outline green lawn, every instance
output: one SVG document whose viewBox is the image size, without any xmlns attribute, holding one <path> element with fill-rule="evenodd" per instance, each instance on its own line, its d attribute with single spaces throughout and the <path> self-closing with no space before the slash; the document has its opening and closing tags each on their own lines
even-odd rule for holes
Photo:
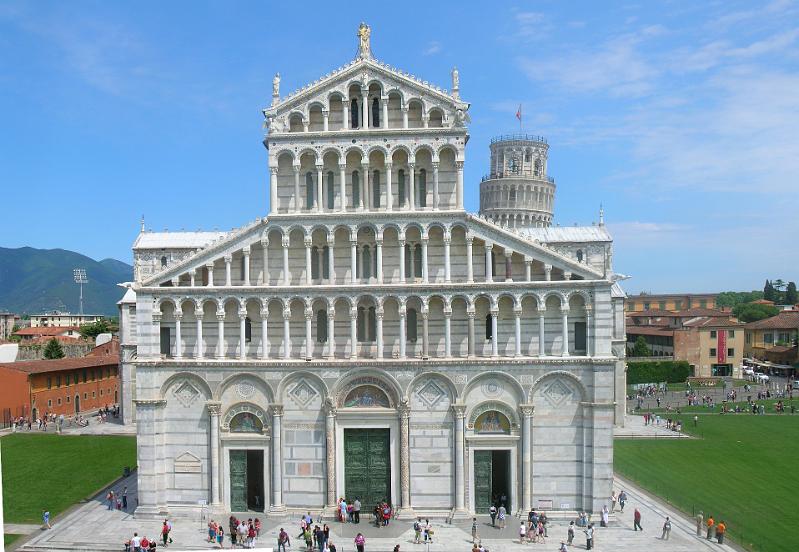
<svg viewBox="0 0 799 552">
<path fill-rule="evenodd" d="M 701 510 L 727 522 L 730 537 L 753 551 L 781 551 L 786 549 L 786 522 L 799 505 L 799 483 L 795 477 L 796 462 L 799 457 L 799 416 L 758 416 L 738 414 L 699 417 L 699 427 L 693 428 L 692 415 L 675 416 L 683 421 L 684 430 L 700 438 L 687 440 L 615 440 L 615 468 L 617 472 L 663 498 L 688 514 Z"/>
<path fill-rule="evenodd" d="M 8 546 L 20 538 L 23 535 L 15 534 L 4 533 L 4 546 Z"/>
<path fill-rule="evenodd" d="M 41 523 L 42 508 L 49 508 L 52 518 L 122 475 L 123 466 L 135 467 L 136 458 L 136 437 L 120 436 L 65 436 L 50 434 L 21 434 L 17 433 L 1 438 L 2 453 L 3 499 L 5 522 L 10 523 Z"/>
</svg>

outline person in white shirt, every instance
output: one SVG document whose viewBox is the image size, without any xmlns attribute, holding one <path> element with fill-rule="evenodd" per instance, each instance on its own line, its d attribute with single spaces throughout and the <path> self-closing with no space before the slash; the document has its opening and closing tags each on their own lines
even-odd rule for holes
<svg viewBox="0 0 799 552">
<path fill-rule="evenodd" d="M 521 523 L 520 521 L 519 534 L 520 544 L 524 544 L 524 540 L 527 532 L 526 525 L 523 520 Z"/>
<path fill-rule="evenodd" d="M 131 540 L 131 546 L 133 550 L 133 552 L 140 552 L 141 539 L 136 532 L 134 535 L 132 539 Z"/>
</svg>

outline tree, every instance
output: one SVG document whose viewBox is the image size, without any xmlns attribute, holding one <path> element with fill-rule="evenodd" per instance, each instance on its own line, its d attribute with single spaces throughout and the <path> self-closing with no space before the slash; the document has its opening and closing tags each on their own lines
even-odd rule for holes
<svg viewBox="0 0 799 552">
<path fill-rule="evenodd" d="M 632 350 L 632 357 L 647 357 L 651 356 L 651 351 L 648 346 L 646 340 L 643 336 L 638 336 L 635 342 L 634 346 Z"/>
<path fill-rule="evenodd" d="M 763 292 L 754 290 L 749 292 L 739 292 L 731 291 L 721 292 L 717 295 L 716 302 L 716 306 L 720 308 L 725 307 L 732 308 L 741 303 L 747 303 L 764 298 L 763 297 Z"/>
<path fill-rule="evenodd" d="M 748 303 L 746 304 L 740 304 L 733 308 L 733 315 L 737 317 L 739 321 L 747 323 L 756 321 L 772 317 L 778 314 L 779 310 L 777 307 L 770 305 Z"/>
<path fill-rule="evenodd" d="M 797 285 L 793 282 L 789 282 L 786 289 L 785 296 L 785 304 L 793 305 L 799 303 L 799 294 L 797 294 Z"/>
<path fill-rule="evenodd" d="M 81 325 L 79 330 L 82 337 L 94 339 L 101 333 L 109 333 L 111 329 L 109 322 L 103 318 L 93 323 Z"/>
<path fill-rule="evenodd" d="M 65 354 L 61 345 L 56 338 L 51 338 L 47 343 L 44 350 L 43 354 L 45 359 L 56 359 L 63 358 Z"/>
<path fill-rule="evenodd" d="M 763 293 L 763 297 L 765 300 L 774 301 L 776 302 L 777 297 L 777 293 L 774 287 L 770 281 L 766 280 Z"/>
</svg>

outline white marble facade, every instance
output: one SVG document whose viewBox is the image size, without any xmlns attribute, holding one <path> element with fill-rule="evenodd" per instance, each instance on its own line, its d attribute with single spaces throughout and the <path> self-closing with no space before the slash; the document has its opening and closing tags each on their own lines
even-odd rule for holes
<svg viewBox="0 0 799 552">
<path fill-rule="evenodd" d="M 227 233 L 141 233 L 134 246 L 136 277 L 121 303 L 124 421 L 138 424 L 139 516 L 194 513 L 206 502 L 213 511 L 231 511 L 236 482 L 234 458 L 249 450 L 247 481 L 256 483 L 257 506 L 277 516 L 291 509 L 320 509 L 347 495 L 345 433 L 388 428 L 389 499 L 405 514 L 467 515 L 478 508 L 474 461 L 482 451 L 509 451 L 500 476 L 513 509 L 600 510 L 612 488 L 612 428 L 623 412 L 624 297 L 610 265 L 612 242 L 603 227 L 570 228 L 568 236 L 552 228 L 510 228 L 463 210 L 463 173 L 469 105 L 461 99 L 456 69 L 448 92 L 372 58 L 367 27 L 361 27 L 358 58 L 289 96 L 281 97 L 276 76 L 271 106 L 265 110 L 271 207 L 269 215 Z"/>
</svg>

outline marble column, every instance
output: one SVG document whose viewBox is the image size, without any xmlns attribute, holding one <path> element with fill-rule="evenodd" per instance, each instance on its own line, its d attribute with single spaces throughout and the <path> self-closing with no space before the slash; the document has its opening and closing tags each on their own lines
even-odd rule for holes
<svg viewBox="0 0 799 552">
<path fill-rule="evenodd" d="M 351 250 L 351 283 L 356 285 L 357 281 L 357 240 L 351 238 L 350 242 Z"/>
<path fill-rule="evenodd" d="M 518 308 L 514 309 L 515 336 L 515 356 L 522 356 L 521 331 L 521 318 L 522 310 L 520 305 Z"/>
<path fill-rule="evenodd" d="M 484 248 L 485 250 L 485 280 L 488 284 L 493 282 L 493 271 L 492 254 L 493 244 L 489 243 L 486 243 Z"/>
<path fill-rule="evenodd" d="M 211 263 L 207 263 L 205 266 L 208 277 L 207 282 L 207 286 L 210 287 L 214 287 L 214 280 L 213 276 L 214 270 L 214 264 L 212 261 Z"/>
<path fill-rule="evenodd" d="M 399 305 L 399 358 L 402 359 L 406 358 L 406 343 L 407 339 L 406 334 L 406 308 L 404 304 Z"/>
<path fill-rule="evenodd" d="M 320 164 L 316 164 L 317 173 L 315 210 L 320 212 L 324 210 L 323 197 L 323 166 L 320 162 Z"/>
<path fill-rule="evenodd" d="M 285 513 L 286 508 L 283 504 L 282 497 L 282 438 L 281 423 L 284 410 L 282 404 L 272 404 L 272 433 L 271 440 L 272 462 L 272 503 L 270 507 L 270 514 L 280 515 Z"/>
<path fill-rule="evenodd" d="M 523 422 L 522 431 L 522 478 L 523 511 L 527 513 L 532 507 L 532 420 L 534 408 L 533 404 L 521 404 L 520 407 Z"/>
<path fill-rule="evenodd" d="M 290 285 L 289 258 L 289 245 L 290 241 L 287 235 L 282 238 L 283 268 L 283 282 L 286 286 Z"/>
<path fill-rule="evenodd" d="M 538 356 L 542 357 L 546 356 L 545 347 L 545 310 L 541 310 L 539 305 L 538 318 L 538 331 L 539 351 Z"/>
<path fill-rule="evenodd" d="M 216 315 L 218 324 L 218 339 L 216 352 L 216 356 L 219 360 L 225 357 L 224 329 L 225 318 L 225 314 L 224 310 L 220 310 L 222 311 L 217 311 Z"/>
<path fill-rule="evenodd" d="M 348 111 L 348 107 L 350 104 L 350 100 L 347 98 L 342 98 L 342 121 L 343 119 L 342 129 L 346 130 L 350 128 L 350 119 Z"/>
<path fill-rule="evenodd" d="M 206 403 L 210 419 L 210 455 L 209 480 L 211 491 L 211 505 L 220 505 L 220 463 L 219 454 L 220 450 L 219 427 L 219 420 L 221 409 L 221 403 L 212 401 Z"/>
<path fill-rule="evenodd" d="M 250 262 L 251 248 L 248 246 L 243 248 L 244 277 L 243 284 L 245 286 L 251 286 L 250 275 Z"/>
<path fill-rule="evenodd" d="M 333 359 L 335 355 L 335 310 L 334 306 L 330 306 L 328 310 L 327 320 L 328 336 L 328 349 L 327 356 L 329 359 Z"/>
<path fill-rule="evenodd" d="M 549 264 L 544 264 L 545 281 L 551 281 L 551 272 L 553 267 Z"/>
<path fill-rule="evenodd" d="M 310 237 L 306 237 L 304 240 L 305 252 L 306 276 L 305 280 L 307 285 L 312 285 L 312 270 L 311 253 L 311 249 L 312 241 Z"/>
<path fill-rule="evenodd" d="M 468 235 L 466 237 L 466 252 L 467 274 L 467 283 L 474 283 L 473 253 L 473 237 Z"/>
<path fill-rule="evenodd" d="M 590 357 L 594 349 L 592 341 L 593 336 L 593 332 L 591 331 L 592 325 L 592 309 L 591 305 L 585 305 L 586 327 L 586 350 L 585 354 Z"/>
<path fill-rule="evenodd" d="M 336 507 L 336 475 L 335 430 L 336 410 L 335 405 L 329 397 L 325 402 L 326 424 L 326 472 L 327 488 L 326 503 L 329 508 Z"/>
<path fill-rule="evenodd" d="M 204 358 L 203 326 L 203 322 L 204 312 L 201 306 L 195 309 L 196 327 L 197 340 L 196 351 L 196 358 Z"/>
<path fill-rule="evenodd" d="M 490 312 L 492 333 L 491 345 L 492 357 L 497 357 L 498 355 L 498 309 L 492 308 Z"/>
<path fill-rule="evenodd" d="M 377 280 L 378 284 L 383 284 L 383 260 L 382 247 L 383 245 L 382 240 L 382 236 L 379 236 L 376 242 L 376 264 Z"/>
<path fill-rule="evenodd" d="M 231 266 L 232 260 L 232 255 L 224 255 L 225 271 L 225 286 L 230 287 L 232 284 Z"/>
<path fill-rule="evenodd" d="M 239 358 L 243 361 L 246 357 L 246 325 L 247 313 L 246 309 L 241 309 L 239 312 L 240 327 L 239 346 L 240 349 L 239 354 Z"/>
<path fill-rule="evenodd" d="M 569 356 L 569 335 L 568 318 L 569 310 L 568 306 L 564 307 L 561 307 L 562 323 L 562 356 Z"/>
<path fill-rule="evenodd" d="M 339 192 L 336 197 L 338 210 L 342 211 L 346 210 L 346 163 L 339 163 L 339 169 L 340 173 L 339 178 L 340 183 L 339 188 Z"/>
<path fill-rule="evenodd" d="M 357 307 L 355 306 L 350 309 L 350 335 L 351 345 L 350 358 L 353 359 L 357 358 L 357 349 L 358 345 L 357 340 Z"/>
<path fill-rule="evenodd" d="M 306 308 L 304 312 L 305 320 L 305 360 L 311 360 L 313 356 L 312 322 L 313 316 L 313 310 L 310 308 Z"/>
<path fill-rule="evenodd" d="M 270 285 L 269 270 L 269 265 L 268 250 L 269 242 L 268 238 L 263 237 L 260 241 L 263 253 L 263 271 L 261 280 L 261 284 L 266 285 Z"/>
<path fill-rule="evenodd" d="M 509 282 L 513 281 L 512 268 L 512 251 L 506 249 L 504 253 L 505 261 L 505 281 Z"/>
<path fill-rule="evenodd" d="M 368 88 L 361 88 L 361 96 L 362 120 L 361 129 L 369 129 L 369 105 Z"/>
<path fill-rule="evenodd" d="M 294 185 L 294 211 L 299 212 L 301 208 L 300 187 L 300 165 L 293 165 Z"/>
<path fill-rule="evenodd" d="M 289 359 L 291 355 L 290 321 L 291 313 L 290 306 L 288 306 L 283 309 L 283 355 L 283 359 Z"/>
<path fill-rule="evenodd" d="M 399 279 L 400 283 L 405 283 L 405 272 L 406 268 L 405 255 L 405 239 L 401 237 L 399 240 L 399 257 L 400 261 L 399 273 L 400 278 Z"/>
<path fill-rule="evenodd" d="M 376 355 L 378 359 L 382 359 L 384 355 L 383 324 L 384 312 L 383 308 L 381 307 L 376 310 L 376 351 L 377 349 Z"/>
<path fill-rule="evenodd" d="M 439 162 L 436 161 L 432 163 L 433 169 L 433 197 L 434 209 L 437 210 L 439 209 L 440 200 L 439 189 Z"/>
<path fill-rule="evenodd" d="M 323 120 L 323 131 L 327 132 L 329 129 L 329 110 L 325 109 L 322 110 Z"/>
<path fill-rule="evenodd" d="M 428 246 L 429 238 L 426 236 L 422 236 L 422 279 L 423 283 L 428 283 L 429 279 L 428 274 L 429 271 L 428 266 Z"/>
<path fill-rule="evenodd" d="M 423 329 L 422 356 L 423 359 L 429 359 L 429 313 L 427 309 L 424 309 L 421 314 L 422 314 Z"/>
<path fill-rule="evenodd" d="M 261 323 L 261 346 L 260 359 L 267 359 L 269 351 L 268 336 L 268 318 L 269 312 L 268 307 L 268 303 L 264 303 L 260 311 Z"/>
<path fill-rule="evenodd" d="M 410 407 L 405 400 L 398 407 L 400 439 L 400 477 L 401 499 L 401 510 L 410 510 L 411 506 L 410 501 L 410 462 L 409 439 L 409 429 Z"/>
<path fill-rule="evenodd" d="M 335 284 L 335 262 L 334 253 L 335 241 L 335 237 L 333 233 L 328 233 L 326 241 L 328 248 L 328 271 L 329 275 L 328 282 L 330 284 Z"/>
<path fill-rule="evenodd" d="M 381 97 L 382 119 L 380 127 L 385 129 L 389 128 L 388 113 L 388 96 L 384 97 Z"/>
<path fill-rule="evenodd" d="M 176 331 L 175 340 L 175 357 L 179 359 L 183 357 L 182 352 L 183 349 L 182 344 L 182 324 L 181 324 L 183 315 L 182 311 L 179 310 L 174 312 L 175 324 Z"/>
<path fill-rule="evenodd" d="M 466 406 L 461 404 L 452 404 L 455 426 L 455 488 L 456 492 L 455 507 L 456 512 L 465 512 L 465 494 L 464 490 L 466 485 L 464 463 L 464 438 L 465 414 Z"/>
<path fill-rule="evenodd" d="M 359 207 L 369 209 L 372 207 L 371 188 L 370 184 L 371 178 L 371 171 L 369 163 L 362 163 L 363 171 L 363 190 L 360 196 L 361 202 Z"/>
<path fill-rule="evenodd" d="M 525 257 L 524 261 L 525 265 L 525 280 L 529 282 L 532 281 L 532 259 Z"/>
<path fill-rule="evenodd" d="M 277 181 L 278 167 L 270 167 L 270 213 L 275 215 L 278 211 L 278 198 L 277 189 L 278 185 Z"/>
<path fill-rule="evenodd" d="M 464 161 L 456 161 L 457 176 L 456 187 L 456 195 L 457 209 L 462 210 L 464 207 L 464 187 L 463 182 L 464 170 L 463 172 L 464 165 Z"/>
<path fill-rule="evenodd" d="M 445 346 L 445 350 L 444 354 L 445 358 L 449 358 L 452 356 L 451 341 L 451 323 L 452 311 L 451 307 L 447 306 L 444 310 L 444 326 Z"/>
<path fill-rule="evenodd" d="M 445 282 L 447 283 L 451 282 L 451 265 L 450 252 L 451 236 L 448 230 L 443 235 L 444 253 L 444 267 L 445 271 L 444 278 Z"/>
<path fill-rule="evenodd" d="M 189 272 L 190 282 L 190 287 L 195 287 L 196 283 L 196 269 L 194 269 Z"/>
<path fill-rule="evenodd" d="M 393 210 L 393 200 L 392 177 L 392 166 L 393 166 L 391 162 L 385 162 L 386 180 L 386 208 L 389 212 Z"/>
<path fill-rule="evenodd" d="M 474 310 L 469 310 L 471 311 L 467 311 L 468 325 L 468 357 L 475 357 L 475 341 L 476 337 L 475 332 L 475 314 Z"/>
<path fill-rule="evenodd" d="M 408 196 L 409 201 L 408 204 L 411 211 L 415 209 L 415 162 L 408 162 Z"/>
</svg>

